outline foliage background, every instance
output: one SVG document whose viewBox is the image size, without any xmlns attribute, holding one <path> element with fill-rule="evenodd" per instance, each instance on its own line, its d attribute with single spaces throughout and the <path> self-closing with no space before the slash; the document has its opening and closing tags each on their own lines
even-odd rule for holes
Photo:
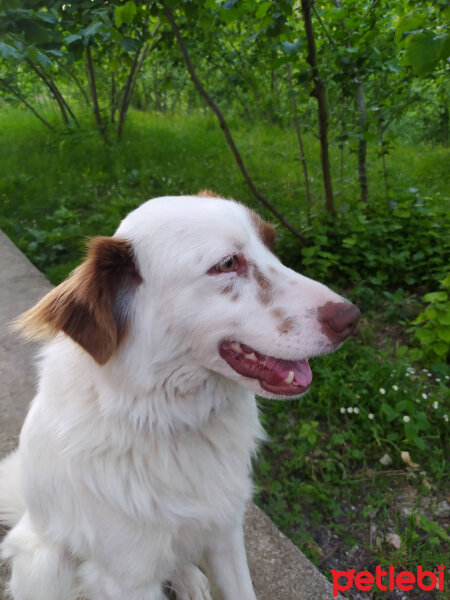
<svg viewBox="0 0 450 600">
<path fill-rule="evenodd" d="M 310 393 L 298 402 L 278 403 L 261 402 L 263 420 L 271 438 L 255 465 L 257 483 L 256 500 L 327 575 L 330 568 L 373 569 L 377 563 L 414 570 L 418 563 L 433 570 L 449 553 L 448 393 L 450 329 L 448 228 L 449 210 L 449 103 L 450 5 L 447 1 L 371 0 L 284 0 L 76 1 L 3 0 L 0 9 L 0 221 L 2 228 L 56 285 L 81 260 L 85 236 L 113 233 L 123 215 L 149 197 L 211 189 L 249 204 L 277 226 L 279 255 L 286 264 L 339 290 L 364 310 L 359 333 L 336 354 L 313 361 L 315 381 Z"/>
</svg>

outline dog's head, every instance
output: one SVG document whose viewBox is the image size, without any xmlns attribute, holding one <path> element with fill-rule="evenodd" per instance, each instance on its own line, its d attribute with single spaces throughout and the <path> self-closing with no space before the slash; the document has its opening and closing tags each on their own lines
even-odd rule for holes
<svg viewBox="0 0 450 600">
<path fill-rule="evenodd" d="M 136 378 L 154 377 L 160 372 L 166 378 L 180 371 L 196 370 L 218 373 L 241 384 L 260 395 L 271 398 L 295 397 L 305 392 L 312 380 L 308 358 L 335 350 L 352 332 L 359 317 L 358 309 L 326 287 L 283 266 L 272 251 L 274 229 L 253 212 L 238 203 L 203 193 L 198 196 L 159 198 L 147 202 L 126 217 L 113 238 L 93 238 L 85 261 L 70 277 L 20 318 L 18 323 L 34 337 L 63 331 L 88 352 L 101 366 L 114 359 L 119 369 L 136 370 Z"/>
</svg>

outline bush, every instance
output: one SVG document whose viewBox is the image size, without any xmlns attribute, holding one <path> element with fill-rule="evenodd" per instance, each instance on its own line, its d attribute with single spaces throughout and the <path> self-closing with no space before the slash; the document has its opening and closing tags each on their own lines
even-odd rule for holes
<svg viewBox="0 0 450 600">
<path fill-rule="evenodd" d="M 450 274 L 445 279 L 441 281 L 441 290 L 426 294 L 423 299 L 429 304 L 418 316 L 413 322 L 413 326 L 410 330 L 418 341 L 421 347 L 412 350 L 411 357 L 416 360 L 428 361 L 432 363 L 440 363 L 448 360 L 450 347 L 450 305 L 448 294 L 450 287 Z"/>
<path fill-rule="evenodd" d="M 389 209 L 382 205 L 356 205 L 341 215 L 336 222 L 326 214 L 317 218 L 305 235 L 310 243 L 307 247 L 280 248 L 284 260 L 297 268 L 302 262 L 302 271 L 313 278 L 329 282 L 345 290 L 351 289 L 364 306 L 376 305 L 381 291 L 395 291 L 399 286 L 422 293 L 435 289 L 436 282 L 444 276 L 447 263 L 448 247 L 446 232 L 448 224 L 448 217 L 443 206 L 434 206 L 427 200 L 405 199 L 392 204 Z"/>
</svg>

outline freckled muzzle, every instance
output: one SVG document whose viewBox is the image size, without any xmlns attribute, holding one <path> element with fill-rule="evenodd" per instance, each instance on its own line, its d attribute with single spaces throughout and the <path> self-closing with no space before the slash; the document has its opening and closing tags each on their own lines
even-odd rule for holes
<svg viewBox="0 0 450 600">
<path fill-rule="evenodd" d="M 295 361 L 282 359 L 262 354 L 248 346 L 235 341 L 225 341 L 220 344 L 219 349 L 220 356 L 238 373 L 242 376 L 258 380 L 262 388 L 271 393 L 283 396 L 299 395 L 306 391 L 312 382 L 312 373 L 307 359 Z"/>
</svg>

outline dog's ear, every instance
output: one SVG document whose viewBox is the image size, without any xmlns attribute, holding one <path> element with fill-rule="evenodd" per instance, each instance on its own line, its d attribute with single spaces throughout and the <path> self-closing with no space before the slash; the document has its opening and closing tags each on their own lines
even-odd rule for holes
<svg viewBox="0 0 450 600">
<path fill-rule="evenodd" d="M 24 330 L 26 336 L 33 339 L 55 335 L 62 331 L 68 335 L 88 352 L 101 365 L 105 364 L 115 351 L 126 332 L 129 320 L 130 304 L 133 293 L 142 281 L 136 266 L 131 243 L 123 239 L 108 237 L 96 237 L 90 240 L 85 261 L 73 271 L 69 278 L 47 294 L 38 304 L 19 317 L 14 324 L 15 328 Z"/>
</svg>

